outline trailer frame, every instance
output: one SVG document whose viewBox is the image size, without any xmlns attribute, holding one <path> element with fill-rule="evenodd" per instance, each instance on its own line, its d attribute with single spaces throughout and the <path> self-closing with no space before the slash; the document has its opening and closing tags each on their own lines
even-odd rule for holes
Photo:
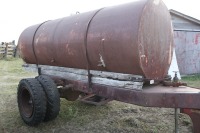
<svg viewBox="0 0 200 133">
<path fill-rule="evenodd" d="M 71 96 L 75 99 L 78 98 L 77 92 L 81 92 L 89 94 L 94 94 L 106 98 L 110 100 L 115 100 L 123 102 L 137 105 L 147 107 L 175 108 L 175 109 L 180 108 L 181 113 L 189 115 L 192 121 L 193 125 L 193 133 L 200 133 L 200 125 L 199 127 L 200 119 L 200 101 L 200 89 L 184 86 L 175 87 L 171 86 L 163 86 L 163 84 L 154 83 L 147 85 L 143 85 L 142 79 L 144 80 L 142 76 L 137 75 L 125 74 L 114 73 L 93 71 L 91 73 L 95 75 L 101 77 L 98 79 L 102 82 L 97 82 L 98 78 L 96 80 L 92 77 L 90 87 L 87 79 L 88 77 L 87 70 L 79 69 L 66 68 L 62 67 L 41 65 L 29 64 L 22 65 L 26 70 L 39 72 L 39 75 L 46 75 L 52 78 L 56 84 L 58 86 L 66 91 L 70 91 Z M 128 79 L 132 86 L 122 86 L 121 83 L 126 84 Z M 117 82 L 121 82 L 115 86 L 114 87 L 114 83 L 119 83 Z M 109 81 L 113 81 L 113 84 L 108 83 Z"/>
</svg>

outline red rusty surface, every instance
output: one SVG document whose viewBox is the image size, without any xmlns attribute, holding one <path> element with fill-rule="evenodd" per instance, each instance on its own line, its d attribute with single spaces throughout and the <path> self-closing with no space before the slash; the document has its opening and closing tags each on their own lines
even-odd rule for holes
<svg viewBox="0 0 200 133">
<path fill-rule="evenodd" d="M 26 63 L 68 67 L 73 68 L 88 69 L 87 64 L 89 64 L 89 68 L 93 70 L 98 70 L 132 74 L 141 75 L 149 79 L 162 79 L 166 74 L 171 62 L 173 42 L 171 19 L 168 10 L 162 1 L 158 0 L 143 0 L 117 6 L 104 8 L 101 11 L 97 10 L 46 22 L 42 24 L 32 26 L 24 30 L 19 39 L 19 46 L 22 57 Z M 86 58 L 86 50 L 88 56 Z M 87 24 L 91 21 L 91 24 Z M 83 42 L 86 39 L 86 43 Z M 99 64 L 104 64 L 103 66 Z"/>
<path fill-rule="evenodd" d="M 162 86 L 160 85 L 145 86 L 144 85 L 143 90 L 135 90 L 120 88 L 109 86 L 102 85 L 98 84 L 92 84 L 91 87 L 93 88 L 88 88 L 88 84 L 83 82 L 77 81 L 72 81 L 61 79 L 58 77 L 53 77 L 55 81 L 62 81 L 62 85 L 69 84 L 73 84 L 75 90 L 100 96 L 110 99 L 142 106 L 149 107 L 154 107 L 175 108 L 181 108 L 181 112 L 186 114 L 189 115 L 193 123 L 193 129 L 194 133 L 200 133 L 200 101 L 200 89 L 183 86 L 177 87 Z"/>
<path fill-rule="evenodd" d="M 78 81 L 71 81 L 63 79 L 61 79 L 58 77 L 52 77 L 55 81 L 56 82 L 62 80 L 63 86 L 65 86 L 65 84 L 73 84 L 74 88 L 74 90 L 80 91 L 86 93 L 96 94 L 96 95 L 115 100 L 119 101 L 138 105 L 148 107 L 155 107 L 176 108 L 187 108 L 200 109 L 200 102 L 196 102 L 196 101 L 200 101 L 200 89 L 183 86 L 177 87 L 172 87 L 159 85 L 145 86 L 144 86 L 142 90 L 137 90 L 121 88 L 97 84 L 92 84 L 92 88 L 88 88 L 88 83 L 86 83 Z"/>
<path fill-rule="evenodd" d="M 182 113 L 188 114 L 190 117 L 192 121 L 193 125 L 193 129 L 194 133 L 200 133 L 200 102 L 197 101 L 200 101 L 200 90 L 198 89 L 187 87 L 172 87 L 156 86 L 152 86 L 145 88 L 141 91 L 135 90 L 128 90 L 121 88 L 111 87 L 94 84 L 92 86 L 92 93 L 99 95 L 99 96 L 103 96 L 107 98 L 119 101 L 147 107 L 154 107 L 175 108 L 191 108 L 193 109 L 182 110 Z M 87 84 L 85 84 L 80 82 L 76 82 L 72 82 L 75 83 L 78 90 L 86 92 L 91 90 L 87 89 Z"/>
<path fill-rule="evenodd" d="M 190 109 L 186 108 L 188 109 L 181 109 L 181 113 L 183 113 L 189 115 L 192 121 L 193 125 L 193 132 L 196 133 L 200 133 L 200 110 Z"/>
</svg>

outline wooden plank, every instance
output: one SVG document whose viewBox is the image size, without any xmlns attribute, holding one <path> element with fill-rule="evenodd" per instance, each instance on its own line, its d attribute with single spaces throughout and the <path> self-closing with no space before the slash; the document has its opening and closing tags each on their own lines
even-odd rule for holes
<svg viewBox="0 0 200 133">
<path fill-rule="evenodd" d="M 126 89 L 134 89 L 141 90 L 143 85 L 142 78 L 142 76 L 128 74 L 118 73 L 108 72 L 100 71 L 96 71 L 92 70 L 91 72 L 92 74 L 91 82 L 95 84 L 101 84 L 105 85 L 112 86 L 120 87 Z M 88 75 L 87 70 L 81 69 L 67 68 L 54 66 L 40 65 L 39 66 L 41 69 L 41 73 L 47 75 L 51 76 L 55 76 L 68 80 L 86 82 L 88 82 Z M 29 71 L 33 71 L 37 72 L 37 66 L 34 64 L 26 64 L 22 66 Z"/>
<path fill-rule="evenodd" d="M 14 51 L 14 49 L 10 48 L 8 48 L 8 51 Z"/>
<path fill-rule="evenodd" d="M 111 72 L 99 71 L 91 70 L 90 72 L 92 75 L 93 76 L 97 77 L 108 78 L 120 80 L 126 80 L 130 81 L 137 80 L 142 80 L 143 78 L 142 76 L 138 75 L 129 74 L 117 73 Z M 66 67 L 49 66 L 47 66 L 49 65 L 39 65 L 38 67 L 39 67 L 43 69 L 44 70 L 52 70 L 56 71 L 65 72 L 73 73 L 81 75 L 86 75 L 87 77 L 88 73 L 87 70 L 83 69 L 68 68 Z M 28 67 L 37 68 L 37 67 L 35 64 L 25 64 L 24 67 Z"/>
<path fill-rule="evenodd" d="M 93 76 L 101 77 L 106 78 L 116 79 L 121 80 L 130 80 L 128 81 L 137 80 L 142 80 L 143 77 L 139 75 L 126 74 L 120 73 L 108 72 L 104 71 L 100 71 L 90 70 L 90 72 L 92 75 Z M 81 75 L 88 75 L 88 74 L 87 70 L 83 69 L 68 68 L 64 67 L 51 66 L 43 65 L 39 65 L 39 67 L 41 67 L 43 69 L 58 71 L 65 72 L 73 73 Z"/>
<path fill-rule="evenodd" d="M 8 48 L 15 48 L 17 46 L 13 45 L 8 45 Z"/>
<path fill-rule="evenodd" d="M 7 53 L 13 53 L 13 49 L 12 51 L 7 51 Z"/>
<path fill-rule="evenodd" d="M 11 57 L 9 56 L 13 56 L 16 48 L 16 45 L 14 45 L 10 43 L 6 43 L 2 45 L 0 45 L 0 55 L 4 57 L 2 58 L 6 58 L 7 56 Z"/>
<path fill-rule="evenodd" d="M 7 53 L 7 55 L 13 56 L 13 53 Z"/>
<path fill-rule="evenodd" d="M 92 77 L 91 79 L 91 83 L 93 83 L 111 86 L 123 88 L 128 89 L 134 89 L 141 90 L 143 85 L 143 82 L 124 81 L 115 80 L 106 78 L 96 77 Z M 67 72 L 63 72 L 51 70 L 43 69 L 45 70 L 41 70 L 41 74 L 52 76 L 54 76 L 62 78 L 67 80 L 76 81 L 88 82 L 88 77 L 84 75 L 80 75 L 72 73 Z"/>
<path fill-rule="evenodd" d="M 15 48 L 17 46 L 13 45 L 8 45 L 8 48 Z M 0 47 L 6 47 L 6 45 L 0 45 Z"/>
<path fill-rule="evenodd" d="M 35 65 L 31 64 L 23 64 L 22 67 L 27 71 L 34 72 L 38 72 L 37 66 L 34 64 Z"/>
</svg>

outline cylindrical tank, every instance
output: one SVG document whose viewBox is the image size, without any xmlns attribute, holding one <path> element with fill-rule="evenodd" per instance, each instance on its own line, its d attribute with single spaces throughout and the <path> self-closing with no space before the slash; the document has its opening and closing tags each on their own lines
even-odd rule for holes
<svg viewBox="0 0 200 133">
<path fill-rule="evenodd" d="M 83 69 L 87 69 L 105 71 L 141 75 L 148 79 L 163 79 L 167 73 L 172 57 L 173 37 L 173 33 L 170 14 L 167 8 L 161 0 L 139 0 L 127 4 L 104 8 L 97 10 L 79 14 L 55 20 L 49 21 L 29 27 L 22 32 L 18 42 L 22 58 L 27 63 L 66 67 Z"/>
</svg>

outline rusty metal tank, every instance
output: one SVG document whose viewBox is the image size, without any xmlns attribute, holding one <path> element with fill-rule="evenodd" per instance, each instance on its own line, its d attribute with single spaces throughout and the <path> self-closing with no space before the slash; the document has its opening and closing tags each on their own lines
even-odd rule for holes
<svg viewBox="0 0 200 133">
<path fill-rule="evenodd" d="M 29 27 L 22 32 L 18 43 L 22 58 L 27 63 L 66 67 L 84 69 L 96 70 L 113 72 L 130 74 L 141 75 L 148 79 L 162 79 L 167 73 L 172 57 L 173 35 L 170 15 L 167 8 L 161 0 L 140 0 L 117 6 L 104 8 L 59 19 L 48 21 Z"/>
</svg>

